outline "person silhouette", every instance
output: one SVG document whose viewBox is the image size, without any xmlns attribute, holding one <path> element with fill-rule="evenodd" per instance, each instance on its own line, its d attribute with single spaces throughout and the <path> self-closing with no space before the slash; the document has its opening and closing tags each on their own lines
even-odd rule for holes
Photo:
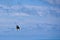
<svg viewBox="0 0 60 40">
<path fill-rule="evenodd" d="M 20 28 L 17 24 L 16 26 L 16 29 L 19 30 L 20 30 Z"/>
</svg>

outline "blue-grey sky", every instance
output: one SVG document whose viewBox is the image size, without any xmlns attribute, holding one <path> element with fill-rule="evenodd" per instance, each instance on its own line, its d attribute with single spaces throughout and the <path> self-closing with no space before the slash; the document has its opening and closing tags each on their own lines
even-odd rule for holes
<svg viewBox="0 0 60 40">
<path fill-rule="evenodd" d="M 47 39 L 52 38 L 60 38 L 60 33 L 59 35 L 60 31 L 59 33 L 60 27 L 60 0 L 0 0 L 0 36 L 1 34 L 0 39 L 2 40 L 7 39 L 6 40 L 10 39 L 11 40 L 17 40 L 17 39 L 20 40 L 21 37 L 21 40 L 25 40 L 24 39 L 28 40 L 29 39 L 32 40 L 39 40 L 41 36 L 41 39 L 46 38 L 44 39 L 49 38 Z M 20 32 L 16 32 L 15 26 L 17 25 L 21 26 L 21 31 Z M 27 36 L 29 38 L 27 39 Z M 14 39 L 15 37 L 16 39 Z M 6 35 L 6 38 L 5 37 Z"/>
</svg>

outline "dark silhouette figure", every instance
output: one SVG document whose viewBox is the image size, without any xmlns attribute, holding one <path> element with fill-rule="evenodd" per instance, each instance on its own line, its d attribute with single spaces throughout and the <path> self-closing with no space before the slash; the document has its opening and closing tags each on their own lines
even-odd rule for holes
<svg viewBox="0 0 60 40">
<path fill-rule="evenodd" d="M 16 29 L 19 30 L 20 30 L 20 28 L 17 24 Z"/>
</svg>

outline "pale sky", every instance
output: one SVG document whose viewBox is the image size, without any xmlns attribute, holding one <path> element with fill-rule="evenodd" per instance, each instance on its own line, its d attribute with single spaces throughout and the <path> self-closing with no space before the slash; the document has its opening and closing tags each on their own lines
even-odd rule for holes
<svg viewBox="0 0 60 40">
<path fill-rule="evenodd" d="M 60 27 L 59 26 L 60 26 L 60 0 L 0 0 L 0 35 L 3 35 L 4 36 L 5 35 L 6 36 L 5 34 L 7 33 L 7 34 L 13 35 L 13 33 L 16 33 L 16 35 L 14 34 L 15 37 L 16 35 L 20 35 L 19 33 L 23 34 L 23 36 L 25 35 L 32 35 L 35 34 L 35 37 L 38 33 L 41 33 L 38 30 L 41 30 L 41 29 L 37 28 L 38 26 L 36 26 L 38 24 L 45 30 L 47 29 L 48 30 L 50 28 L 52 29 L 52 26 L 56 26 L 57 28 L 56 30 L 59 30 Z M 19 26 L 23 26 L 21 27 L 22 28 L 22 32 L 20 32 L 18 33 L 16 32 L 15 27 L 18 24 Z M 3 38 L 5 37 L 3 37 L 1 38 L 1 36 L 0 36 L 1 40 L 4 40 Z M 39 39 L 39 37 L 41 37 L 41 36 L 37 36 L 37 38 Z M 57 34 L 55 35 L 54 33 L 53 39 L 54 38 L 54 36 L 56 36 Z M 42 32 L 42 33 L 45 33 L 45 32 Z M 11 37 L 11 36 L 8 36 L 8 37 Z M 31 31 L 32 33 L 30 34 Z M 43 36 L 42 38 L 44 38 Z M 13 40 L 13 38 L 11 40 Z M 48 26 L 48 27 L 45 26 Z M 48 36 L 46 37 L 47 38 Z M 30 36 L 29 39 L 30 39 Z M 31 38 L 34 39 L 34 38 Z M 11 31 L 13 31 L 11 32 Z M 27 32 L 27 31 L 29 31 Z M 58 38 L 60 38 L 58 37 Z M 44 29 L 45 28 L 45 29 Z M 48 29 L 47 28 L 48 28 Z M 35 30 L 36 29 L 36 30 Z M 35 30 L 35 31 L 34 30 Z M 59 32 L 60 33 L 60 32 Z M 25 34 L 24 34 L 25 33 Z M 49 33 L 48 33 L 49 34 Z M 39 34 L 40 35 L 40 34 Z M 59 34 L 60 35 L 60 34 Z M 28 36 L 27 37 L 28 37 Z M 49 36 L 50 37 L 50 36 Z M 19 37 L 18 37 L 19 38 Z M 23 37 L 22 37 L 23 38 Z M 6 38 L 7 39 L 7 38 Z M 9 39 L 10 39 L 10 38 Z M 18 39 L 19 40 L 19 39 Z M 22 39 L 21 39 L 22 40 Z M 36 40 L 37 40 L 37 39 Z"/>
</svg>

